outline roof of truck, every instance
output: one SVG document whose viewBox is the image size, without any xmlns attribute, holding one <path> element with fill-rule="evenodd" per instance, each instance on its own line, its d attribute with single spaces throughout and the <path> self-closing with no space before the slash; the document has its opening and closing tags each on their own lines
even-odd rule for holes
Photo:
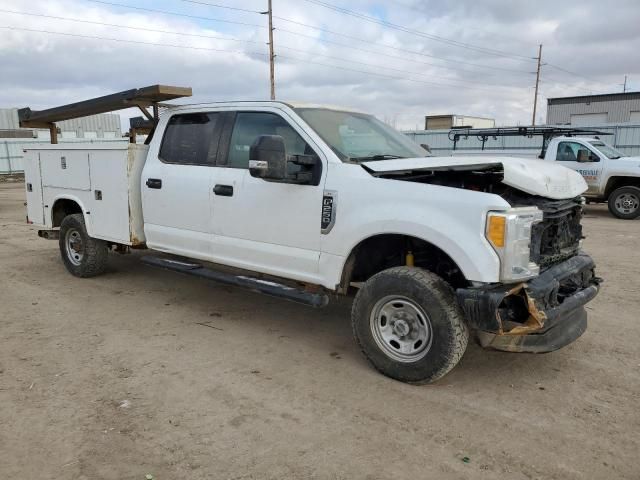
<svg viewBox="0 0 640 480">
<path fill-rule="evenodd" d="M 174 108 L 183 107 L 206 106 L 218 106 L 244 104 L 265 104 L 284 105 L 294 109 L 307 108 L 327 109 L 331 110 L 342 111 L 357 113 L 368 113 L 349 107 L 327 104 L 310 103 L 294 101 L 264 100 L 241 100 L 239 101 L 202 102 L 197 103 L 193 103 L 170 105 Z"/>
</svg>

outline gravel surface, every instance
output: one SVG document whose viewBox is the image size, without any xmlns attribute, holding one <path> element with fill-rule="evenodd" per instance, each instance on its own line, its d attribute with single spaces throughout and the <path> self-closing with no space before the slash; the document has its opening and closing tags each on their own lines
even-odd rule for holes
<svg viewBox="0 0 640 480">
<path fill-rule="evenodd" d="M 36 229 L 25 224 L 23 185 L 3 182 L 0 186 L 0 479 L 144 479 L 148 473 L 155 479 L 273 479 L 296 478 L 339 479 L 548 479 L 640 479 L 640 275 L 640 221 L 614 220 L 603 206 L 586 206 L 585 249 L 595 257 L 599 275 L 606 279 L 600 294 L 589 306 L 590 324 L 585 336 L 559 352 L 537 356 L 486 351 L 471 343 L 459 366 L 436 385 L 415 387 L 387 379 L 370 368 L 351 339 L 348 301 L 340 299 L 321 311 L 141 265 L 138 254 L 111 257 L 109 271 L 99 278 L 77 279 L 66 272 L 59 257 L 57 243 L 37 238 Z"/>
</svg>

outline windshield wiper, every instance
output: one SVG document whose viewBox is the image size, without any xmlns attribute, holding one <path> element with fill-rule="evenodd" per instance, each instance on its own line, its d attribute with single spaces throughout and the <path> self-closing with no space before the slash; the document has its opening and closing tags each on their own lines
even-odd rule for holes
<svg viewBox="0 0 640 480">
<path fill-rule="evenodd" d="M 357 162 L 362 161 L 369 161 L 382 160 L 393 159 L 406 158 L 406 157 L 390 154 L 380 154 L 376 155 L 367 156 L 359 157 L 350 157 L 350 160 L 353 161 Z"/>
</svg>

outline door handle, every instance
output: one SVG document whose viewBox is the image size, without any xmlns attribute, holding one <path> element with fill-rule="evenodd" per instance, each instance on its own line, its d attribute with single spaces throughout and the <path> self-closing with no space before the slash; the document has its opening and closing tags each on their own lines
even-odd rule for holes
<svg viewBox="0 0 640 480">
<path fill-rule="evenodd" d="M 226 196 L 230 197 L 233 196 L 233 186 L 231 185 L 222 185 L 218 184 L 214 186 L 213 192 L 217 195 L 222 196 Z"/>
<path fill-rule="evenodd" d="M 162 180 L 160 179 L 156 179 L 150 178 L 146 180 L 146 185 L 148 188 L 155 189 L 161 189 L 162 187 Z"/>
</svg>

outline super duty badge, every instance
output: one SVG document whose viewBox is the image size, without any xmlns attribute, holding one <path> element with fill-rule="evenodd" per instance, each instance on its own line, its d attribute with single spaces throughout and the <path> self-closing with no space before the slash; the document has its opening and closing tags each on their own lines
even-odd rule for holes
<svg viewBox="0 0 640 480">
<path fill-rule="evenodd" d="M 328 234 L 334 226 L 335 221 L 337 197 L 337 192 L 333 191 L 325 190 L 323 194 L 321 218 L 321 234 Z"/>
</svg>

